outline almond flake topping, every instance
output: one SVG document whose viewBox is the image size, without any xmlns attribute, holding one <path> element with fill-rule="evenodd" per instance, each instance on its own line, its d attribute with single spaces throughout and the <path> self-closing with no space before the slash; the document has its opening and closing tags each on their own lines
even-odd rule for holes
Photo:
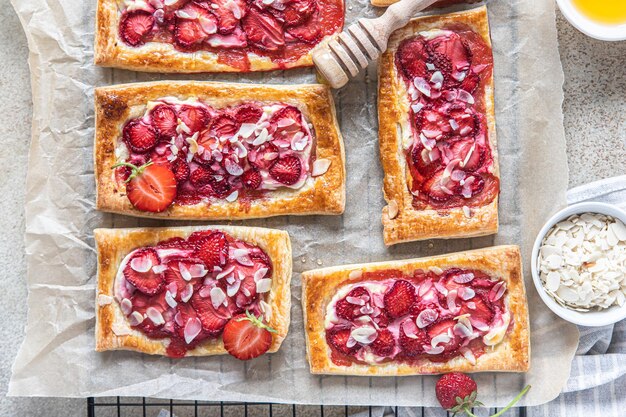
<svg viewBox="0 0 626 417">
<path fill-rule="evenodd" d="M 578 215 L 574 215 L 558 223 L 546 234 L 540 249 L 537 263 L 541 280 L 547 293 L 560 304 L 565 307 L 579 311 L 599 310 L 608 308 L 615 305 L 622 306 L 626 303 L 626 272 L 624 268 L 626 264 L 626 226 L 618 219 L 598 213 L 585 213 Z"/>
</svg>

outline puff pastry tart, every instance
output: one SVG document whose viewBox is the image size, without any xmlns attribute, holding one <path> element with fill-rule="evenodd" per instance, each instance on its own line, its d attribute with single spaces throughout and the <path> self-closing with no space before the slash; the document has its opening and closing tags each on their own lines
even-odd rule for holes
<svg viewBox="0 0 626 417">
<path fill-rule="evenodd" d="M 268 229 L 244 227 L 204 227 L 117 229 L 96 229 L 94 233 L 98 254 L 98 272 L 96 314 L 96 351 L 130 350 L 173 357 L 214 355 L 226 353 L 222 340 L 223 330 L 233 318 L 246 311 L 258 317 L 276 331 L 273 335 L 269 351 L 274 352 L 278 350 L 288 331 L 290 311 L 291 247 L 287 232 Z"/>
<path fill-rule="evenodd" d="M 395 376 L 452 372 L 503 371 L 523 372 L 529 369 L 529 323 L 519 248 L 515 246 L 502 246 L 421 259 L 332 267 L 303 273 L 303 304 L 308 358 L 312 373 L 379 376 Z"/>
<path fill-rule="evenodd" d="M 313 47 L 342 29 L 344 20 L 344 0 L 98 0 L 96 20 L 95 59 L 96 64 L 140 71 L 167 72 L 241 72 L 283 69 L 313 65 L 310 52 Z"/>
<path fill-rule="evenodd" d="M 380 60 L 379 91 L 379 138 L 381 159 L 385 174 L 384 193 L 388 204 L 383 210 L 384 237 L 386 244 L 415 240 L 477 236 L 496 233 L 498 225 L 499 172 L 497 158 L 493 92 L 493 64 L 486 8 L 481 7 L 474 10 L 440 16 L 426 16 L 415 19 L 392 35 L 389 48 Z"/>
<path fill-rule="evenodd" d="M 343 144 L 337 124 L 332 97 L 327 87 L 319 85 L 287 86 L 270 86 L 199 82 L 157 82 L 96 88 L 95 172 L 97 189 L 97 209 L 139 216 L 185 219 L 231 219 L 265 217 L 288 214 L 341 214 L 345 205 L 345 181 Z"/>
</svg>

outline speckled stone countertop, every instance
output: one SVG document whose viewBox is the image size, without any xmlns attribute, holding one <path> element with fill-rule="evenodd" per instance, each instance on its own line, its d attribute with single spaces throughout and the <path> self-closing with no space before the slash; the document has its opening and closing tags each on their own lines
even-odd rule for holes
<svg viewBox="0 0 626 417">
<path fill-rule="evenodd" d="M 27 62 L 28 48 L 18 20 L 8 0 L 0 0 L 0 24 L 4 36 L 0 37 L 0 83 L 3 98 L 0 102 L 0 124 L 3 134 L 0 156 L 0 229 L 0 269 L 2 277 L 0 281 L 0 305 L 4 306 L 0 320 L 0 416 L 86 416 L 86 401 L 82 399 L 43 399 L 5 398 L 11 365 L 23 336 L 22 324 L 26 319 L 26 303 L 24 244 L 24 201 L 27 155 L 30 136 L 31 110 L 31 96 L 29 74 Z M 559 14 L 557 21 L 559 31 L 560 51 L 565 76 L 563 108 L 571 186 L 626 173 L 626 42 L 608 43 L 593 40 L 576 31 Z"/>
</svg>

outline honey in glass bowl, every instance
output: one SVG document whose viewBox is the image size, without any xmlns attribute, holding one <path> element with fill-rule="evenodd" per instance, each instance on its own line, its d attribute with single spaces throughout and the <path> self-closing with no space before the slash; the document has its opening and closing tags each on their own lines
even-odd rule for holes
<svg viewBox="0 0 626 417">
<path fill-rule="evenodd" d="M 626 0 L 572 0 L 572 3 L 579 12 L 597 23 L 607 25 L 618 25 L 626 23 Z"/>
</svg>

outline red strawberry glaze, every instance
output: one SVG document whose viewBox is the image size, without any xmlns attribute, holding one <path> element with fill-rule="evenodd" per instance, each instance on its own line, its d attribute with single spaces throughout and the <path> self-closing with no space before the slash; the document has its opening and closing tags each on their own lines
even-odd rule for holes
<svg viewBox="0 0 626 417">
<path fill-rule="evenodd" d="M 132 328 L 142 332 L 150 338 L 169 339 L 167 354 L 172 357 L 183 357 L 188 351 L 204 341 L 219 337 L 226 323 L 235 315 L 247 311 L 258 316 L 268 308 L 264 301 L 271 287 L 272 268 L 270 259 L 262 249 L 219 231 L 197 231 L 186 239 L 176 238 L 161 242 L 153 247 L 136 249 L 126 256 L 119 268 L 114 285 L 114 296 Z"/>
<path fill-rule="evenodd" d="M 461 355 L 473 364 L 487 347 L 500 343 L 511 326 L 513 318 L 506 301 L 506 283 L 479 270 L 465 270 L 454 268 L 442 271 L 437 268 L 436 272 L 417 270 L 412 274 L 405 274 L 396 270 L 386 270 L 363 273 L 359 280 L 341 287 L 326 308 L 325 325 L 327 342 L 331 350 L 331 358 L 337 365 L 349 366 L 353 363 L 379 364 L 392 361 L 405 363 L 444 362 Z"/>
<path fill-rule="evenodd" d="M 306 54 L 325 37 L 341 31 L 344 19 L 344 0 L 199 0 L 183 1 L 167 6 L 163 0 L 129 0 L 121 13 L 119 32 L 123 42 L 130 46 L 138 47 L 150 42 L 170 43 L 177 49 L 183 52 L 207 51 L 218 54 L 218 61 L 244 71 L 250 71 L 249 53 L 268 58 L 281 67 L 286 67 Z"/>
<path fill-rule="evenodd" d="M 442 210 L 460 207 L 479 207 L 490 203 L 499 194 L 499 180 L 494 174 L 492 149 L 488 137 L 488 130 L 486 118 L 485 88 L 491 77 L 493 65 L 491 50 L 481 36 L 462 24 L 455 24 L 440 30 L 434 30 L 406 40 L 401 43 L 395 57 L 396 66 L 405 82 L 410 103 L 410 118 L 413 140 L 406 150 L 406 158 L 409 171 L 409 188 L 414 197 L 413 202 L 415 209 L 433 209 Z"/>
<path fill-rule="evenodd" d="M 196 100 L 179 101 L 173 98 L 165 98 L 149 103 L 143 115 L 127 121 L 123 129 L 123 137 L 118 140 L 116 151 L 117 163 L 128 162 L 139 166 L 149 162 L 166 166 L 173 172 L 177 182 L 177 196 L 172 204 L 185 205 L 210 204 L 217 200 L 238 201 L 246 209 L 254 199 L 264 198 L 274 190 L 285 187 L 293 189 L 303 188 L 311 174 L 311 169 L 315 156 L 314 135 L 311 125 L 298 108 L 282 103 L 264 103 L 250 102 L 233 107 L 215 108 Z M 115 176 L 119 189 L 123 189 L 125 181 L 131 172 L 127 167 L 119 167 Z"/>
</svg>

